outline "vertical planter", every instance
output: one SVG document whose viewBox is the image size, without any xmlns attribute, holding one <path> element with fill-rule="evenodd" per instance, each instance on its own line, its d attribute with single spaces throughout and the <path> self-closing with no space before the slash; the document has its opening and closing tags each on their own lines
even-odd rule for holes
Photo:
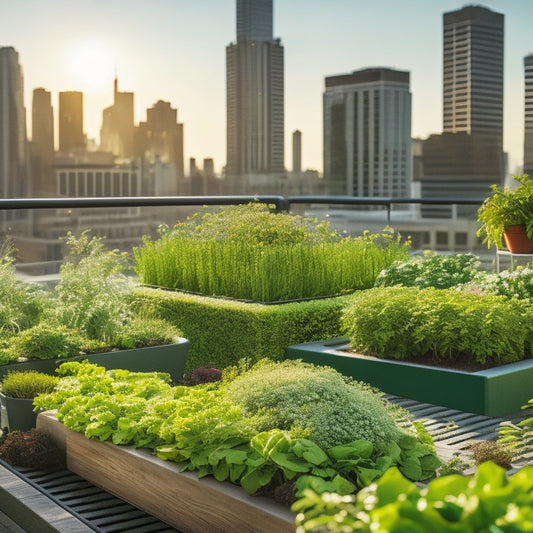
<svg viewBox="0 0 533 533">
<path fill-rule="evenodd" d="M 14 431 L 18 430 L 22 431 L 26 431 L 35 427 L 38 412 L 34 412 L 33 399 L 21 398 L 13 398 L 0 393 L 1 419 L 1 424 L 2 428 L 7 427 L 9 431 Z"/>
</svg>

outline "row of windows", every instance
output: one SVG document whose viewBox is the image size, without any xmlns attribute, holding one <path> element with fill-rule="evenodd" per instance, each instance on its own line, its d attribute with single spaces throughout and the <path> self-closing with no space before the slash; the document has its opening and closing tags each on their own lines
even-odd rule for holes
<svg viewBox="0 0 533 533">
<path fill-rule="evenodd" d="M 136 196 L 139 194 L 138 187 L 138 181 L 136 173 L 114 171 L 102 172 L 60 171 L 56 174 L 58 182 L 59 196 L 78 197 Z"/>
</svg>

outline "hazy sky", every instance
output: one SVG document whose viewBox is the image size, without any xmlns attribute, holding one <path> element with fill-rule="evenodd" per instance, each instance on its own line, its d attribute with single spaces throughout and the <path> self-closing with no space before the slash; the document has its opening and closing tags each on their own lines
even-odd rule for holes
<svg viewBox="0 0 533 533">
<path fill-rule="evenodd" d="M 178 120 L 184 123 L 185 158 L 195 157 L 199 163 L 204 157 L 214 157 L 217 172 L 225 163 L 225 47 L 235 39 L 235 0 L 0 0 L 0 46 L 13 46 L 18 51 L 25 78 L 25 101 L 29 119 L 31 115 L 31 96 L 34 88 L 43 87 L 52 92 L 54 111 L 57 115 L 58 91 L 79 90 L 84 92 L 85 130 L 90 138 L 98 139 L 103 108 L 113 104 L 112 86 L 116 64 L 120 90 L 135 92 L 135 123 L 146 119 L 146 110 L 161 98 L 178 109 Z M 322 98 L 325 76 L 350 72 L 367 67 L 381 66 L 411 71 L 412 135 L 423 138 L 442 131 L 442 14 L 468 5 L 458 0 L 274 0 L 274 36 L 281 38 L 285 51 L 285 161 L 288 168 L 292 165 L 291 140 L 294 129 L 302 130 L 303 167 L 322 170 Z M 479 4 L 505 15 L 505 58 L 504 147 L 511 157 L 511 173 L 522 162 L 524 89 L 523 57 L 533 51 L 533 0 L 487 0 Z"/>
</svg>

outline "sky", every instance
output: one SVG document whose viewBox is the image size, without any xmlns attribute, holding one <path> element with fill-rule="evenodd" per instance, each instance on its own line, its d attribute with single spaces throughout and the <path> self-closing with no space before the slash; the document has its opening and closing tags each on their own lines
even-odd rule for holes
<svg viewBox="0 0 533 533">
<path fill-rule="evenodd" d="M 34 88 L 43 87 L 51 92 L 57 125 L 58 92 L 75 90 L 84 92 L 84 128 L 88 136 L 98 142 L 103 109 L 113 104 L 113 78 L 118 74 L 119 90 L 135 93 L 135 124 L 146 119 L 146 110 L 162 99 L 178 109 L 178 121 L 184 123 L 185 161 L 194 156 L 200 165 L 203 158 L 213 157 L 217 173 L 225 163 L 226 139 L 225 49 L 236 37 L 234 0 L 0 0 L 0 46 L 13 46 L 18 52 L 23 72 L 29 136 L 31 131 L 31 99 Z M 412 136 L 422 138 L 442 131 L 442 14 L 469 5 L 459 0 L 274 0 L 274 37 L 281 39 L 285 52 L 285 162 L 289 170 L 292 163 L 291 139 L 294 129 L 302 132 L 302 167 L 322 170 L 322 100 L 325 77 L 377 66 L 409 71 L 411 75 L 412 109 Z M 523 159 L 524 99 L 523 57 L 533 52 L 533 0 L 486 0 L 476 3 L 505 15 L 504 148 L 510 155 L 510 172 L 516 172 Z"/>
</svg>

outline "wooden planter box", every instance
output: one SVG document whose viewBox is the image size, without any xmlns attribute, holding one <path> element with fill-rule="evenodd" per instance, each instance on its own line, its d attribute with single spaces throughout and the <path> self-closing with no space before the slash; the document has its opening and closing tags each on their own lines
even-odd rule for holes
<svg viewBox="0 0 533 533">
<path fill-rule="evenodd" d="M 42 413 L 38 415 L 37 427 L 51 433 L 60 446 L 66 450 L 67 468 L 94 484 L 99 486 L 183 532 L 214 533 L 233 533 L 237 532 L 256 533 L 295 533 L 295 515 L 288 509 L 266 498 L 250 496 L 240 487 L 226 483 L 217 482 L 213 477 L 199 478 L 193 472 L 180 472 L 177 464 L 156 458 L 147 450 L 141 450 L 88 439 L 82 434 L 68 430 L 49 413 Z"/>
<path fill-rule="evenodd" d="M 182 380 L 185 369 L 190 343 L 187 339 L 179 338 L 176 343 L 157 346 L 84 355 L 68 358 L 44 360 L 38 360 L 0 365 L 0 378 L 10 371 L 19 371 L 34 370 L 50 374 L 55 374 L 55 369 L 64 362 L 89 360 L 89 362 L 103 366 L 107 369 L 124 369 L 137 372 L 168 372 L 174 381 Z"/>
<path fill-rule="evenodd" d="M 384 359 L 355 354 L 348 352 L 349 338 L 338 338 L 333 340 L 296 345 L 288 348 L 287 355 L 289 359 L 301 359 L 305 362 L 333 367 L 343 374 L 368 383 L 389 394 L 473 413 L 496 417 L 516 412 L 533 397 L 533 359 L 526 360 L 476 372 L 468 372 Z"/>
</svg>

